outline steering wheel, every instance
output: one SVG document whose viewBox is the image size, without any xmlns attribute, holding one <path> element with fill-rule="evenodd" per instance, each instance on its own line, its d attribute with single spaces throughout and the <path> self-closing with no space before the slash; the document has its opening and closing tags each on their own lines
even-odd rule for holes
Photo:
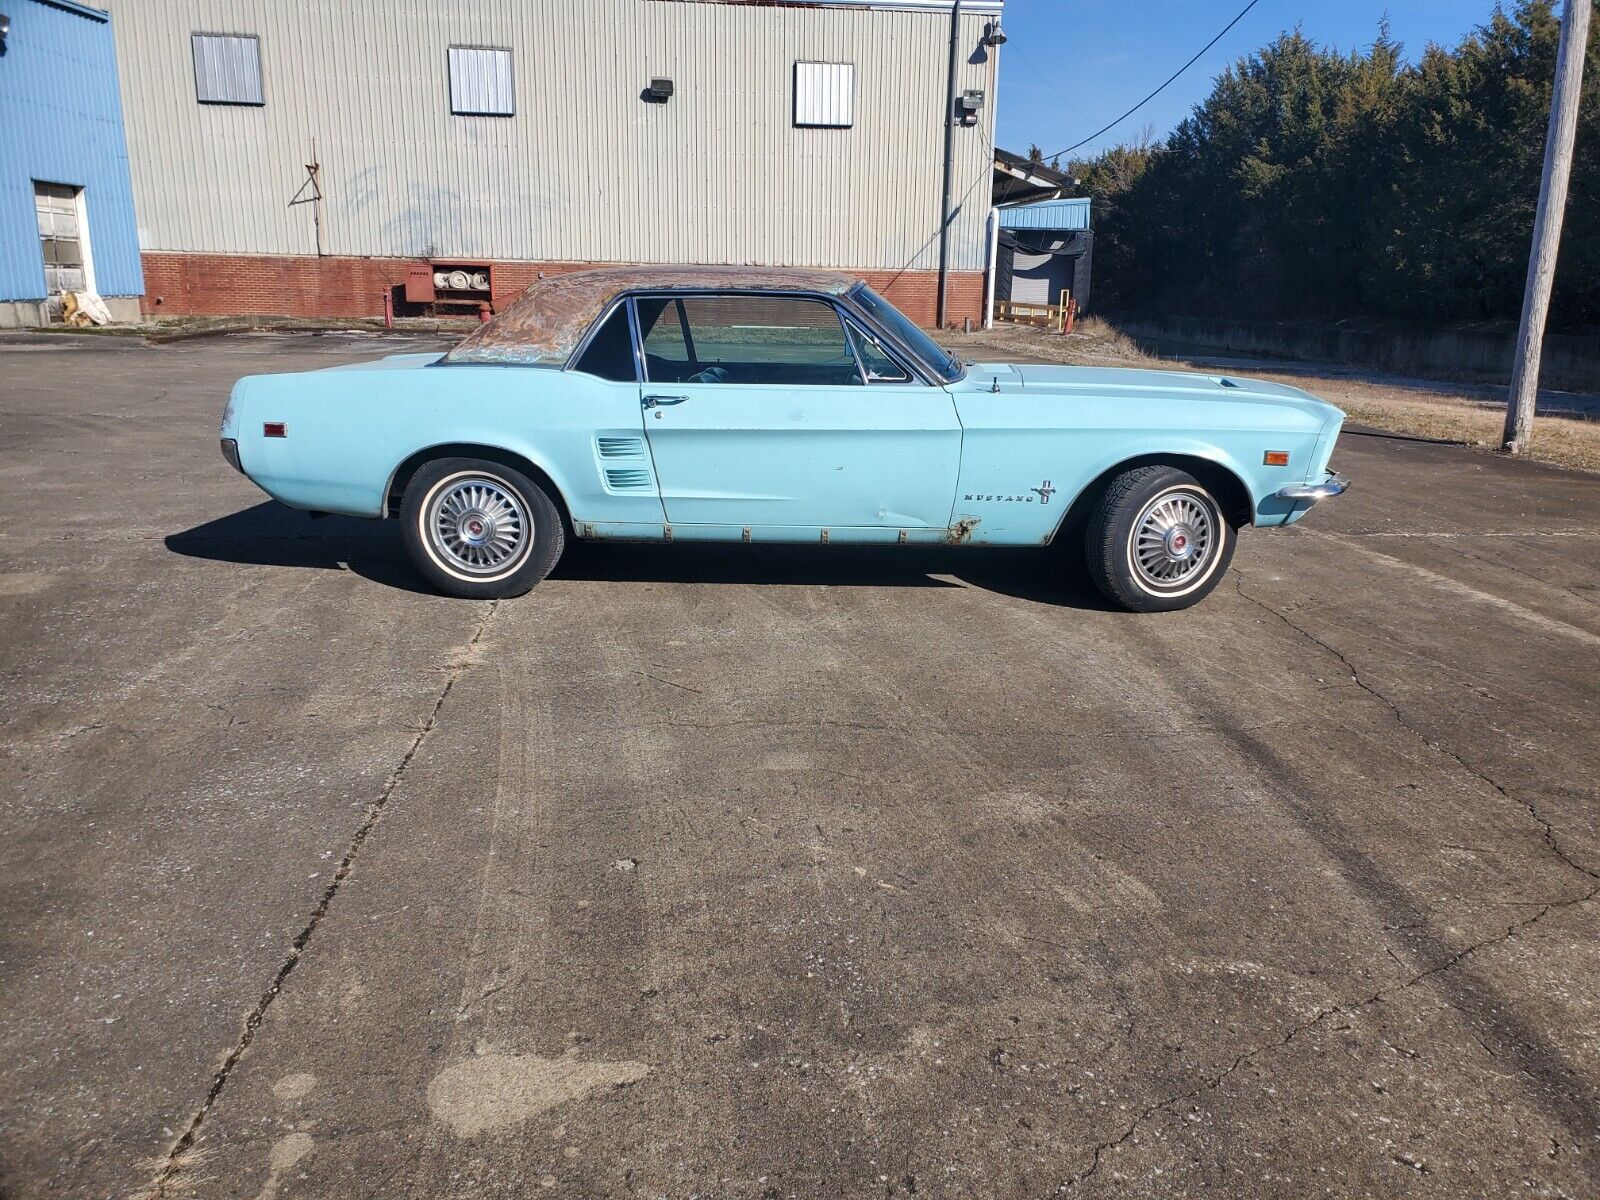
<svg viewBox="0 0 1600 1200">
<path fill-rule="evenodd" d="M 703 369 L 688 377 L 685 382 L 696 383 L 723 383 L 729 379 L 729 372 L 721 366 L 712 366 Z"/>
</svg>

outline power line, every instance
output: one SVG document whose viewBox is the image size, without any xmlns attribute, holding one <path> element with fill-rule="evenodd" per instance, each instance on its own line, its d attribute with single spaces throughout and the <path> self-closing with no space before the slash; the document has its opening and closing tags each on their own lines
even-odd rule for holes
<svg viewBox="0 0 1600 1200">
<path fill-rule="evenodd" d="M 1086 113 L 1033 63 L 1023 51 L 1017 41 L 1012 41 L 1010 45 L 1013 52 L 1017 54 L 1028 68 L 1052 91 L 1064 102 L 1081 115 L 1087 117 Z"/>
<path fill-rule="evenodd" d="M 1045 157 L 1052 159 L 1069 153 L 1095 140 L 1140 109 L 1180 76 L 1236 25 L 1260 0 L 1249 0 L 1245 7 L 1216 35 L 1181 67 L 1135 105 L 1093 134 L 1068 148 Z"/>
</svg>

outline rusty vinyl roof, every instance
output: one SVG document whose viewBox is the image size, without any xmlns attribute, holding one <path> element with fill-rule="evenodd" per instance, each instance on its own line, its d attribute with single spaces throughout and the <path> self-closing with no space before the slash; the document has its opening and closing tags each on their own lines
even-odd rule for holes
<svg viewBox="0 0 1600 1200">
<path fill-rule="evenodd" d="M 496 318 L 466 338 L 444 357 L 448 363 L 563 365 L 599 315 L 618 296 L 631 291 L 659 289 L 712 289 L 817 292 L 841 296 L 858 282 L 854 277 L 835 272 L 797 268 L 721 266 L 619 266 L 564 273 L 536 281 Z"/>
</svg>

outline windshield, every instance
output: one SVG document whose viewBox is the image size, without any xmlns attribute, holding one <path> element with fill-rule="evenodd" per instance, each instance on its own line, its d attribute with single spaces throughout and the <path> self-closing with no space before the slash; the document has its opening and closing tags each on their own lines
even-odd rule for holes
<svg viewBox="0 0 1600 1200">
<path fill-rule="evenodd" d="M 902 342 L 941 377 L 951 382 L 960 376 L 962 368 L 960 360 L 939 347 L 929 336 L 886 300 L 863 284 L 851 291 L 850 298 L 884 329 Z"/>
</svg>

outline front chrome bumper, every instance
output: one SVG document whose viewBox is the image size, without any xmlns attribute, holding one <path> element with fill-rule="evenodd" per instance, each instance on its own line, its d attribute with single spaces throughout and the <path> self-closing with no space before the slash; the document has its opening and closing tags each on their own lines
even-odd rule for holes
<svg viewBox="0 0 1600 1200">
<path fill-rule="evenodd" d="M 1322 482 L 1291 485 L 1278 489 L 1275 494 L 1277 498 L 1306 503 L 1314 503 L 1319 500 L 1340 495 L 1350 488 L 1350 480 L 1346 477 L 1329 471 L 1326 478 Z"/>
</svg>

